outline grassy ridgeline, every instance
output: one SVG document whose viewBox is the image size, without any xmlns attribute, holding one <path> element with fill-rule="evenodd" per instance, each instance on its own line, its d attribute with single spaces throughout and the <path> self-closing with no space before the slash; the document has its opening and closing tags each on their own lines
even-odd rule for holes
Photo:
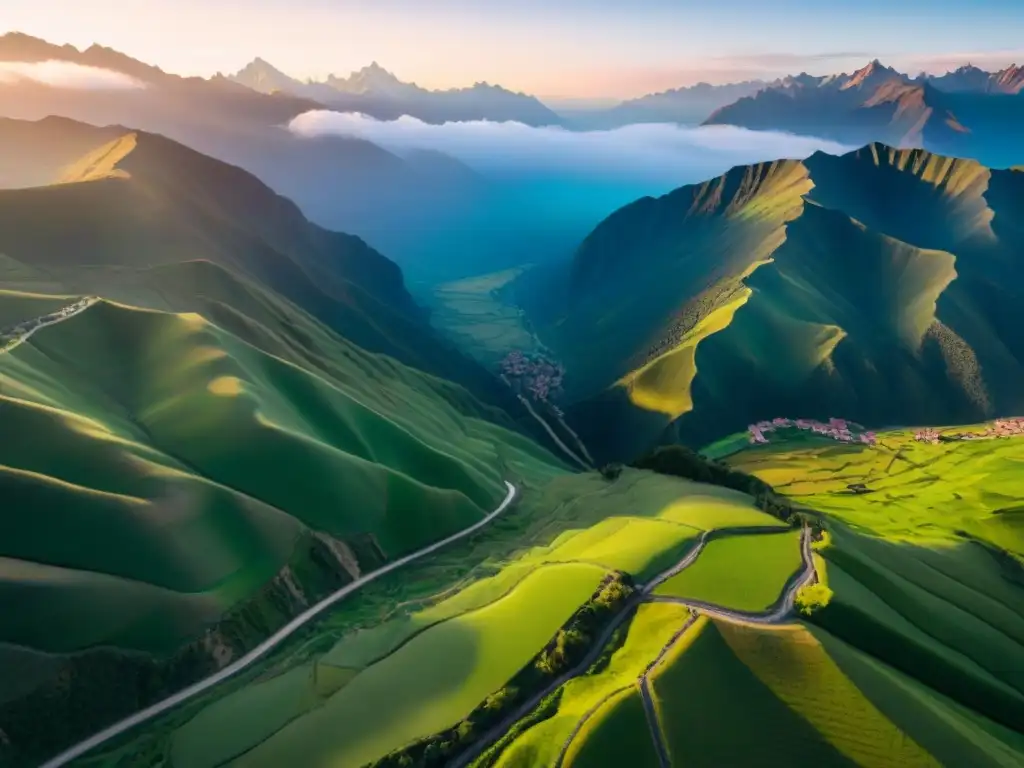
<svg viewBox="0 0 1024 768">
<path fill-rule="evenodd" d="M 221 308 L 244 329 L 246 340 L 193 314 L 170 314 L 101 302 L 69 320 L 44 328 L 0 357 L 0 490 L 6 502 L 0 524 L 0 609 L 8 618 L 0 634 L 0 654 L 20 671 L 0 685 L 4 731 L 23 755 L 41 756 L 233 659 L 314 600 L 356 576 L 476 522 L 504 497 L 503 478 L 519 482 L 558 471 L 558 461 L 523 437 L 485 419 L 491 412 L 460 388 L 350 346 L 307 319 L 308 346 L 290 344 L 289 328 L 271 303 L 266 314 L 278 322 L 273 328 Z M 291 361 L 267 352 L 280 347 L 290 350 Z M 294 361 L 304 355 L 311 361 L 303 368 Z"/>
</svg>

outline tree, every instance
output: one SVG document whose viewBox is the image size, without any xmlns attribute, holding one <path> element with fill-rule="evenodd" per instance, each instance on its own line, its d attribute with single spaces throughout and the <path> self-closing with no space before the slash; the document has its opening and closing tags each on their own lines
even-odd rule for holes
<svg viewBox="0 0 1024 768">
<path fill-rule="evenodd" d="M 498 690 L 490 695 L 486 698 L 483 705 L 486 710 L 491 711 L 500 711 L 512 698 L 513 700 L 519 691 L 515 688 L 510 686 Z"/>
<path fill-rule="evenodd" d="M 800 588 L 797 593 L 795 599 L 795 605 L 802 614 L 809 616 L 828 605 L 834 593 L 828 586 L 820 583 L 817 583 Z"/>
</svg>

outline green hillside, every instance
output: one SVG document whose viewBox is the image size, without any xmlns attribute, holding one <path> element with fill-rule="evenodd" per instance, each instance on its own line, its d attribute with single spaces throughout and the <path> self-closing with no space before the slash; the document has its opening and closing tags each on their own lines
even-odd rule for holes
<svg viewBox="0 0 1024 768">
<path fill-rule="evenodd" d="M 541 321 L 511 307 L 517 273 L 499 273 L 436 288 L 434 324 L 491 366 L 513 345 L 564 359 L 568 418 L 601 461 L 601 471 L 576 472 L 530 436 L 533 417 L 505 384 L 436 335 L 395 265 L 357 239 L 318 228 L 252 176 L 149 133 L 48 123 L 49 137 L 0 124 L 26 150 L 36 141 L 40 161 L 0 169 L 55 183 L 0 191 L 0 726 L 0 766 L 35 766 L 92 734 L 219 671 L 234 673 L 89 750 L 75 765 L 195 768 L 327 765 L 358 768 L 679 766 L 1020 766 L 1024 749 L 1024 539 L 1022 535 L 1024 438 L 1017 422 L 924 431 L 853 429 L 864 443 L 840 443 L 789 421 L 762 444 L 733 429 L 783 412 L 821 418 L 837 413 L 869 423 L 976 421 L 1021 403 L 1021 174 L 875 145 L 850 155 L 761 164 L 619 210 L 586 239 L 573 265 L 563 314 Z M 326 595 L 342 597 L 251 663 L 245 655 Z M 716 440 L 703 457 L 678 447 L 653 452 L 629 468 L 602 460 L 636 457 L 658 438 Z M 408 562 L 397 562 L 470 527 L 469 534 Z M 342 596 L 337 590 L 392 563 L 395 567 Z M 516 503 L 484 522 L 507 494 L 511 482 Z"/>
<path fill-rule="evenodd" d="M 66 320 L 41 329 L 0 357 L 0 408 L 3 414 L 0 475 L 5 500 L 0 595 L 7 616 L 0 642 L 47 654 L 44 675 L 3 696 L 10 738 L 41 736 L 30 719 L 44 708 L 55 717 L 75 703 L 126 651 L 144 654 L 124 660 L 123 680 L 99 697 L 93 714 L 69 712 L 62 726 L 69 735 L 137 706 L 136 702 L 236 657 L 262 635 L 336 586 L 479 520 L 504 497 L 504 478 L 529 478 L 557 461 L 525 438 L 481 418 L 490 411 L 453 386 L 337 341 L 299 352 L 322 358 L 304 367 L 261 350 L 283 343 L 256 320 L 247 317 L 245 330 L 258 346 L 194 314 L 172 314 L 101 302 Z M 62 694 L 59 681 L 69 674 L 84 686 Z"/>
<path fill-rule="evenodd" d="M 611 483 L 595 474 L 563 474 L 533 483 L 518 509 L 474 538 L 413 566 L 392 580 L 367 586 L 317 623 L 305 641 L 296 641 L 243 677 L 117 741 L 85 764 L 103 765 L 114 756 L 132 754 L 139 760 L 162 759 L 181 766 L 301 764 L 390 765 L 418 744 L 458 730 L 460 748 L 471 747 L 488 718 L 501 718 L 557 674 L 539 671 L 540 658 L 558 644 L 568 622 L 586 605 L 594 606 L 603 584 L 617 573 L 632 584 L 666 570 L 694 548 L 700 532 L 780 528 L 773 538 L 787 539 L 798 558 L 798 544 L 778 521 L 756 509 L 744 493 L 629 469 Z M 546 735 L 536 740 L 531 730 L 523 730 L 524 747 L 516 741 L 501 764 L 536 765 L 528 756 L 539 750 L 553 758 L 579 716 L 632 682 L 690 615 L 681 605 L 641 604 L 631 624 L 638 634 L 617 633 L 608 649 L 598 645 L 605 671 L 597 678 L 576 677 L 562 693 L 556 716 L 537 725 Z M 633 607 L 625 601 L 613 609 L 630 619 Z"/>
<path fill-rule="evenodd" d="M 485 400 L 515 412 L 519 405 L 490 374 L 429 331 L 427 316 L 406 291 L 400 268 L 356 237 L 323 229 L 307 221 L 297 206 L 242 169 L 223 163 L 156 134 L 120 129 L 119 134 L 70 121 L 60 121 L 60 130 L 43 130 L 39 124 L 10 121 L 0 127 L 0 138 L 12 152 L 32 152 L 40 143 L 65 160 L 69 149 L 90 148 L 56 168 L 44 156 L 34 168 L 54 184 L 26 189 L 0 189 L 0 280 L 5 288 L 34 292 L 105 295 L 135 305 L 152 306 L 153 295 L 165 291 L 159 274 L 149 270 L 187 262 L 207 261 L 285 298 L 349 341 L 464 385 Z M 207 293 L 194 285 L 187 293 L 165 297 L 173 311 L 192 311 L 188 304 Z"/>
<path fill-rule="evenodd" d="M 825 419 L 837 413 L 866 424 L 964 422 L 1022 409 L 1024 349 L 1018 329 L 1023 320 L 1019 253 L 1024 252 L 1020 221 L 1024 204 L 1024 176 L 1018 171 L 993 171 L 976 163 L 874 144 L 839 158 L 819 153 L 803 161 L 783 161 L 733 169 L 720 178 L 633 203 L 610 216 L 579 246 L 560 315 L 538 328 L 539 337 L 565 363 L 569 420 L 596 458 L 631 458 L 661 436 L 700 444 L 782 413 Z"/>
<path fill-rule="evenodd" d="M 726 459 L 732 465 L 757 475 L 794 499 L 825 514 L 832 544 L 822 550 L 834 595 L 829 605 L 812 617 L 815 623 L 840 639 L 1000 723 L 1019 730 L 1024 720 L 1024 684 L 1017 661 L 1024 649 L 1024 541 L 1017 518 L 1023 491 L 1019 469 L 1024 453 L 1024 442 L 1018 438 L 921 443 L 908 431 L 881 432 L 876 446 L 835 446 L 777 443 L 741 451 Z M 846 486 L 860 483 L 868 492 L 852 493 Z"/>
<path fill-rule="evenodd" d="M 516 429 L 514 400 L 492 376 L 434 336 L 394 265 L 353 237 L 320 229 L 252 176 L 154 135 L 49 121 L 35 134 L 13 121 L 0 127 L 13 146 L 45 148 L 31 168 L 54 185 L 0 191 L 0 492 L 0 609 L 7 617 L 0 632 L 0 696 L 0 763 L 30 763 L 236 660 L 289 619 L 345 583 L 476 523 L 506 496 L 506 480 L 523 489 L 566 471 L 557 459 Z"/>
</svg>

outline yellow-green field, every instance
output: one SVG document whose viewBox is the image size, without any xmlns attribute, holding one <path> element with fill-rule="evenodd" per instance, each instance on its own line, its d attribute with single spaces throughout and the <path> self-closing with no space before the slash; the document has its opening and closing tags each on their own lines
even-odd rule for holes
<svg viewBox="0 0 1024 768">
<path fill-rule="evenodd" d="M 848 446 L 785 442 L 741 451 L 726 459 L 731 465 L 756 474 L 807 507 L 824 512 L 830 543 L 819 552 L 827 566 L 829 586 L 834 593 L 828 606 L 812 617 L 813 622 L 849 646 L 867 652 L 899 673 L 1011 729 L 1024 720 L 1024 678 L 1018 660 L 1024 657 L 1024 596 L 1019 575 L 1024 543 L 1016 523 L 1023 494 L 1024 440 L 1012 438 L 927 444 L 914 441 L 912 429 L 880 432 L 877 446 Z M 846 486 L 862 482 L 870 492 L 854 495 Z M 943 434 L 980 430 L 980 426 L 940 429 Z"/>
<path fill-rule="evenodd" d="M 555 635 L 556 631 L 594 591 L 606 572 L 596 567 L 580 564 L 563 564 L 534 571 L 507 596 L 483 608 L 442 623 L 426 631 L 358 675 L 320 708 L 294 721 L 237 761 L 238 766 L 279 766 L 292 761 L 308 765 L 325 763 L 356 768 L 413 740 L 453 725 L 472 711 L 488 695 L 498 690 Z"/>
<path fill-rule="evenodd" d="M 786 531 L 781 533 L 730 537 L 711 541 L 694 564 L 657 587 L 655 594 L 702 601 L 742 611 L 756 612 L 764 610 L 780 599 L 785 583 L 801 568 L 800 531 Z"/>
<path fill-rule="evenodd" d="M 638 690 L 632 687 L 606 701 L 594 715 L 590 732 L 582 735 L 577 747 L 571 754 L 566 755 L 563 765 L 578 768 L 600 768 L 608 766 L 634 766 L 638 768 L 655 768 L 660 764 L 648 730 L 645 713 Z"/>
<path fill-rule="evenodd" d="M 591 742 L 590 733 L 595 730 L 604 732 L 608 717 L 613 721 L 612 712 L 633 710 L 636 705 L 623 701 L 637 692 L 637 682 L 646 667 L 690 617 L 689 611 L 683 606 L 662 603 L 641 605 L 629 626 L 625 642 L 612 656 L 607 667 L 597 674 L 582 676 L 567 683 L 562 694 L 557 711 L 552 717 L 530 728 L 505 749 L 497 765 L 503 768 L 524 768 L 528 766 L 551 765 L 566 746 L 567 739 L 579 725 L 579 729 L 565 752 L 565 765 L 590 764 L 594 758 L 586 758 L 581 747 Z M 644 729 L 640 742 L 650 748 L 650 740 Z M 642 709 L 639 723 L 644 724 Z"/>
<path fill-rule="evenodd" d="M 546 457 L 497 426 L 467 417 L 427 385 L 417 390 L 415 374 L 400 371 L 376 397 L 367 396 L 369 379 L 380 380 L 395 363 L 364 356 L 367 366 L 350 365 L 348 380 L 363 378 L 360 386 L 314 374 L 265 353 L 195 315 L 173 315 L 101 303 L 65 321 L 39 330 L 29 341 L 0 356 L 4 439 L 0 444 L 0 474 L 7 497 L 34 514 L 7 516 L 3 542 L 5 599 L 15 600 L 23 588 L 62 604 L 62 590 L 81 606 L 107 604 L 91 621 L 58 626 L 64 611 L 48 611 L 5 624 L 4 640 L 47 650 L 70 650 L 97 642 L 139 648 L 172 647 L 273 577 L 289 560 L 298 540 L 314 529 L 335 538 L 331 550 L 342 568 L 353 575 L 470 525 L 502 499 L 502 478 Z M 164 606 L 152 622 L 147 595 Z M 370 551 L 358 552 L 360 537 L 372 542 Z"/>
<path fill-rule="evenodd" d="M 962 530 L 1017 554 L 1024 555 L 1024 528 L 1021 513 L 1012 511 L 1024 498 L 1024 440 L 1014 438 L 929 444 L 913 440 L 914 429 L 879 432 L 877 446 L 826 443 L 782 443 L 743 450 L 727 458 L 729 465 L 756 475 L 796 500 L 893 541 L 933 542 L 937 539 L 960 542 L 956 532 Z M 858 495 L 846 491 L 848 484 L 864 483 L 872 493 Z M 941 428 L 940 435 L 967 432 L 977 427 Z"/>
</svg>

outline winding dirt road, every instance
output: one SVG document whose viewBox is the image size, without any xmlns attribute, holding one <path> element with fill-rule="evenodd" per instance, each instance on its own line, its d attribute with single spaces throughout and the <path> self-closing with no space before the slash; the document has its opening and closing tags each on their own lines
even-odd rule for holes
<svg viewBox="0 0 1024 768">
<path fill-rule="evenodd" d="M 690 616 L 666 644 L 637 681 L 661 766 L 667 768 L 671 764 L 649 690 L 648 676 L 702 613 L 726 620 L 771 624 L 785 621 L 791 613 L 797 590 L 817 579 L 812 556 L 810 530 L 804 527 L 801 537 L 801 551 L 804 568 L 790 579 L 778 601 L 773 607 L 762 613 L 748 613 L 697 601 L 651 595 L 656 587 L 694 563 L 707 543 L 714 538 L 734 535 L 777 534 L 791 529 L 768 526 L 748 526 L 703 532 L 696 543 L 680 561 L 637 588 L 612 621 L 596 640 L 587 656 L 577 665 L 555 679 L 478 738 L 474 745 L 450 762 L 450 768 L 465 768 L 491 746 L 516 723 L 536 708 L 541 701 L 571 679 L 585 672 L 596 660 L 613 633 L 633 612 L 640 604 L 647 602 L 672 602 L 685 605 L 691 609 Z M 573 740 L 587 720 L 611 697 L 627 687 L 614 690 L 583 715 L 567 738 L 553 766 L 560 768 Z"/>
<path fill-rule="evenodd" d="M 790 578 L 776 603 L 764 611 L 752 612 L 737 610 L 698 600 L 661 595 L 649 595 L 647 600 L 651 602 L 669 602 L 684 605 L 696 611 L 718 618 L 746 623 L 769 624 L 777 624 L 787 620 L 794 608 L 796 594 L 803 587 L 813 583 L 818 579 L 814 566 L 810 532 L 805 526 L 801 536 L 801 553 L 804 567 Z"/>
<path fill-rule="evenodd" d="M 190 699 L 246 669 L 311 620 L 344 598 L 371 582 L 391 572 L 472 534 L 489 524 L 509 507 L 518 492 L 514 485 L 505 480 L 507 493 L 500 505 L 480 521 L 457 533 L 397 560 L 346 585 L 299 615 L 244 656 L 216 673 L 78 743 L 45 763 L 41 768 L 59 768 L 104 743 Z"/>
</svg>

